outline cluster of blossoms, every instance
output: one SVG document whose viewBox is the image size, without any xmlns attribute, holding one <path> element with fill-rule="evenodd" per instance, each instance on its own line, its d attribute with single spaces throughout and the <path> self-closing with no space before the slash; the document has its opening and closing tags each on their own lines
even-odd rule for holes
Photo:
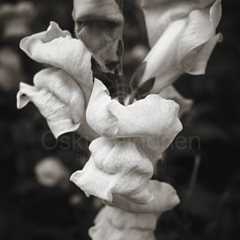
<svg viewBox="0 0 240 240">
<path fill-rule="evenodd" d="M 119 60 L 118 48 L 122 38 L 123 20 L 119 5 L 113 0 L 75 0 L 73 16 L 76 23 L 76 34 L 80 39 L 73 38 L 69 32 L 61 30 L 56 23 L 52 22 L 46 31 L 24 38 L 20 44 L 21 48 L 31 59 L 50 66 L 36 74 L 34 78 L 34 87 L 21 82 L 17 98 L 18 108 L 22 108 L 32 101 L 46 119 L 51 130 L 56 138 L 67 132 L 77 131 L 92 142 L 89 147 L 91 155 L 83 169 L 72 174 L 71 180 L 88 195 L 92 195 L 104 201 L 107 205 L 100 212 L 95 221 L 95 226 L 90 229 L 89 233 L 93 240 L 104 239 L 114 239 L 119 240 L 128 239 L 139 240 L 154 239 L 154 230 L 156 226 L 157 220 L 161 213 L 174 207 L 179 203 L 179 199 L 174 189 L 169 184 L 151 180 L 157 162 L 182 128 L 179 118 L 182 113 L 188 109 L 191 102 L 180 95 L 171 84 L 183 73 L 196 74 L 204 74 L 208 60 L 217 42 L 221 39 L 221 35 L 216 33 L 216 29 L 221 17 L 221 0 L 205 0 L 201 1 L 193 0 L 143 0 L 138 2 L 144 13 L 151 50 L 144 60 L 144 68 L 136 74 L 143 73 L 132 86 L 134 93 L 151 82 L 149 92 L 142 98 L 137 98 L 135 94 L 131 94 L 121 103 L 118 98 L 112 98 L 109 90 L 100 79 L 96 78 L 92 69 L 92 59 L 96 60 L 103 72 L 111 71 Z"/>
</svg>

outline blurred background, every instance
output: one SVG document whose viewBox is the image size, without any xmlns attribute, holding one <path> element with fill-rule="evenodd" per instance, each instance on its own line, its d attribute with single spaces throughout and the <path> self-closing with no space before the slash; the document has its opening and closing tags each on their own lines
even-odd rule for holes
<svg viewBox="0 0 240 240">
<path fill-rule="evenodd" d="M 72 9 L 72 1 L 61 0 L 1 1 L 0 7 L 0 164 L 0 240 L 88 240 L 87 230 L 93 223 L 94 217 L 103 204 L 99 200 L 92 198 L 87 199 L 81 191 L 69 183 L 69 174 L 82 167 L 88 158 L 88 143 L 77 134 L 66 134 L 56 141 L 50 132 L 44 120 L 34 106 L 30 105 L 22 111 L 16 110 L 16 94 L 20 80 L 31 84 L 33 75 L 43 67 L 27 58 L 18 48 L 19 40 L 24 36 L 47 29 L 49 21 L 57 21 L 62 28 L 73 32 Z M 157 239 L 166 240 L 209 239 L 213 240 L 240 239 L 240 108 L 238 104 L 240 96 L 240 39 L 239 2 L 234 0 L 224 0 L 223 4 L 224 14 L 219 30 L 224 34 L 224 41 L 218 45 L 211 59 L 205 76 L 194 77 L 186 75 L 176 82 L 176 87 L 185 97 L 195 100 L 192 110 L 183 116 L 184 130 L 177 138 L 165 155 L 165 161 L 159 163 L 155 178 L 171 183 L 177 190 L 182 202 L 177 208 L 161 215 L 156 233 Z M 124 14 L 126 18 L 125 33 L 126 54 L 125 59 L 125 70 L 127 75 L 131 75 L 148 50 L 145 31 L 142 16 L 132 0 L 126 0 L 124 6 Z"/>
</svg>

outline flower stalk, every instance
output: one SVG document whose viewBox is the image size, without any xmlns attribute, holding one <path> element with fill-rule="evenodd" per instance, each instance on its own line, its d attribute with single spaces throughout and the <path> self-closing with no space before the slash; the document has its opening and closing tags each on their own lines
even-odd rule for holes
<svg viewBox="0 0 240 240">
<path fill-rule="evenodd" d="M 179 199 L 173 187 L 168 184 L 152 180 L 154 168 L 176 136 L 183 128 L 179 117 L 191 108 L 192 102 L 181 96 L 171 84 L 183 73 L 198 74 L 204 73 L 210 56 L 221 35 L 215 33 L 221 17 L 221 0 L 215 0 L 180 0 L 169 3 L 165 1 L 143 0 L 138 1 L 144 13 L 151 50 L 133 76 L 130 85 L 131 92 L 129 97 L 126 90 L 123 68 L 123 28 L 124 20 L 120 7 L 123 7 L 123 1 L 119 0 L 119 5 L 113 0 L 74 0 L 74 8 L 73 15 L 77 40 L 67 31 L 63 31 L 57 24 L 52 22 L 46 31 L 25 38 L 20 42 L 20 47 L 29 57 L 38 62 L 51 66 L 35 75 L 33 87 L 21 82 L 17 98 L 17 108 L 23 108 L 31 101 L 36 105 L 41 113 L 46 119 L 49 126 L 56 138 L 65 133 L 75 131 L 79 132 L 91 141 L 89 148 L 91 155 L 83 169 L 73 173 L 71 179 L 87 196 L 92 195 L 104 201 L 107 206 L 102 209 L 95 220 L 95 226 L 89 230 L 89 234 L 93 240 L 123 240 L 127 239 L 138 240 L 155 240 L 154 231 L 159 216 L 179 204 Z M 114 87 L 115 93 L 103 82 L 106 78 Z"/>
</svg>

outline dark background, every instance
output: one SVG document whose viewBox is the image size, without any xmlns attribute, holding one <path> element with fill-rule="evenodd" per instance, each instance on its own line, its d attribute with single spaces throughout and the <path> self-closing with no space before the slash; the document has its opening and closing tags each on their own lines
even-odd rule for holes
<svg viewBox="0 0 240 240">
<path fill-rule="evenodd" d="M 0 240 L 64 240 L 87 239 L 87 231 L 101 205 L 99 201 L 93 198 L 87 199 L 82 192 L 69 183 L 68 178 L 70 173 L 77 169 L 81 168 L 88 157 L 87 143 L 76 134 L 68 134 L 63 136 L 56 142 L 48 129 L 44 120 L 32 105 L 21 111 L 16 110 L 16 97 L 19 81 L 32 82 L 32 76 L 43 67 L 28 59 L 18 48 L 19 40 L 26 35 L 45 30 L 51 20 L 58 22 L 60 26 L 73 32 L 73 23 L 71 17 L 72 1 L 60 0 L 34 0 L 25 2 L 25 10 L 16 10 L 16 4 L 23 1 L 0 1 L 0 8 L 0 190 Z M 224 41 L 218 45 L 211 59 L 205 76 L 184 76 L 176 82 L 177 89 L 185 96 L 194 100 L 193 109 L 183 117 L 185 128 L 165 155 L 166 161 L 160 163 L 155 178 L 169 182 L 177 189 L 181 199 L 181 204 L 174 210 L 164 214 L 160 218 L 156 233 L 157 239 L 166 240 L 194 239 L 228 240 L 240 238 L 240 111 L 239 103 L 240 99 L 240 64 L 239 60 L 240 54 L 239 13 L 240 3 L 235 0 L 224 0 L 223 5 L 224 14 L 219 30 L 224 36 Z M 126 17 L 125 36 L 126 53 L 125 66 L 126 73 L 130 75 L 147 52 L 145 31 L 143 27 L 141 15 L 134 7 L 134 1 L 129 0 L 124 2 L 124 13 Z M 51 183 L 44 181 L 44 177 L 49 178 Z M 6 4 L 11 4 L 7 11 Z"/>
</svg>

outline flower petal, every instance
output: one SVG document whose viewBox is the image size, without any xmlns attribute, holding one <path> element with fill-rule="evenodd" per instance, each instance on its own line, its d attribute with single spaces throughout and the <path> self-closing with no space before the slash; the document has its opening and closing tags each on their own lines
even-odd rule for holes
<svg viewBox="0 0 240 240">
<path fill-rule="evenodd" d="M 123 17 L 119 7 L 115 0 L 74 0 L 74 6 L 73 17 L 75 21 L 75 28 L 76 34 L 85 44 L 88 48 L 93 54 L 95 58 L 98 62 L 105 70 L 113 64 L 113 67 L 120 63 L 120 57 L 118 53 L 119 43 L 121 41 L 123 32 Z"/>
<path fill-rule="evenodd" d="M 63 134 L 69 132 L 74 131 L 78 129 L 82 121 L 84 113 L 85 105 L 83 93 L 76 83 L 68 74 L 61 70 L 52 68 L 51 68 L 40 71 L 40 72 L 34 76 L 34 82 L 35 86 L 31 86 L 24 83 L 20 83 L 20 89 L 17 95 L 17 107 L 20 109 L 24 107 L 31 101 L 35 104 L 41 113 L 46 119 L 50 128 L 55 136 L 58 137 Z"/>
<path fill-rule="evenodd" d="M 167 0 L 169 1 L 163 0 L 140 0 L 140 4 L 144 12 L 150 45 L 153 46 L 158 40 L 162 35 L 171 23 L 180 19 L 185 18 L 195 9 L 204 9 L 211 5 L 215 0 L 200 0 L 202 1 L 196 0 Z"/>
<path fill-rule="evenodd" d="M 141 83 L 151 78 L 157 78 L 152 90 L 153 93 L 159 93 L 163 88 L 168 86 L 174 82 L 182 73 L 196 74 L 204 74 L 209 59 L 213 50 L 217 43 L 221 39 L 220 35 L 216 35 L 216 29 L 221 17 L 221 0 L 212 1 L 208 0 L 204 1 L 187 1 L 185 0 L 165 2 L 167 1 L 149 1 L 143 0 L 143 8 L 145 12 L 147 26 L 149 29 L 149 36 L 150 42 L 153 47 L 144 60 L 147 63 L 145 72 L 142 77 Z M 153 28 L 155 30 L 152 34 Z"/>
<path fill-rule="evenodd" d="M 156 78 L 153 88 L 151 92 L 155 93 L 159 93 L 162 89 L 171 84 L 183 73 L 183 70 L 179 67 L 178 63 L 178 59 L 176 56 L 178 49 L 178 42 L 181 37 L 184 30 L 186 26 L 186 19 L 182 19 L 173 22 L 169 26 L 164 33 L 150 51 L 144 60 L 146 63 L 146 67 L 145 72 L 142 77 L 141 82 L 142 83 L 152 78 Z"/>
<path fill-rule="evenodd" d="M 105 206 L 107 207 L 104 207 L 96 218 L 95 220 L 95 224 L 97 224 L 101 222 L 102 221 L 108 221 L 112 226 L 116 228 L 125 230 L 128 229 L 132 229 L 147 230 L 151 231 L 155 230 L 157 222 L 157 218 L 158 218 L 157 214 L 147 213 L 143 214 L 141 213 L 137 213 L 127 212 L 121 209 L 109 206 Z"/>
<path fill-rule="evenodd" d="M 154 236 L 153 232 L 156 226 L 157 222 L 158 214 L 141 214 L 126 212 L 120 209 L 113 207 L 105 206 L 100 212 L 97 216 L 94 222 L 95 226 L 89 229 L 89 234 L 92 239 L 111 239 L 122 240 L 126 239 L 141 240 L 143 239 L 148 240 L 153 240 Z"/>
<path fill-rule="evenodd" d="M 126 211 L 134 212 L 139 213 L 151 213 L 159 215 L 160 214 L 173 208 L 177 205 L 178 205 L 180 201 L 174 188 L 170 185 L 166 183 L 160 182 L 153 180 L 151 180 L 148 186 L 149 190 L 152 194 L 153 198 L 148 202 L 144 204 L 138 204 L 133 202 L 126 197 L 121 196 L 117 196 L 114 198 L 112 203 L 108 203 L 111 205 L 116 206 Z"/>
<path fill-rule="evenodd" d="M 44 64 L 48 64 L 55 67 L 59 68 L 65 71 L 72 76 L 76 80 L 83 90 L 87 100 L 90 95 L 92 86 L 91 58 L 91 55 L 83 43 L 79 40 L 73 39 L 68 31 L 62 31 L 59 26 L 55 22 L 51 22 L 49 27 L 46 31 L 24 38 L 20 43 L 20 48 L 32 59 L 36 61 Z"/>
<path fill-rule="evenodd" d="M 89 124 L 95 131 L 101 135 L 112 137 L 125 137 L 158 136 L 166 137 L 167 136 L 173 139 L 182 128 L 182 126 L 178 117 L 179 106 L 173 101 L 164 99 L 157 95 L 148 95 L 145 99 L 137 101 L 131 105 L 125 106 L 121 105 L 117 100 L 112 100 L 105 86 L 99 80 L 95 80 L 94 86 L 87 110 L 86 117 Z"/>
<path fill-rule="evenodd" d="M 220 39 L 220 35 L 216 35 L 216 27 L 220 20 L 221 10 L 221 1 L 217 0 L 210 9 L 198 10 L 192 11 L 189 16 L 187 25 L 183 35 L 179 43 L 178 54 L 178 61 L 180 65 L 182 65 L 184 72 L 191 74 L 204 74 L 209 59 L 213 50 Z"/>
<path fill-rule="evenodd" d="M 154 233 L 153 231 L 133 229 L 129 229 L 123 230 L 116 228 L 113 227 L 108 221 L 104 221 L 104 219 L 99 223 L 98 223 L 93 227 L 89 229 L 89 235 L 91 239 L 98 240 L 103 240 L 101 239 L 108 240 L 113 240 L 111 239 L 118 240 L 124 240 L 128 239 L 135 240 L 155 240 Z"/>
<path fill-rule="evenodd" d="M 151 195 L 148 190 L 144 187 L 152 176 L 153 172 L 153 167 L 151 163 L 138 149 L 137 145 L 131 140 L 111 140 L 103 137 L 95 140 L 90 144 L 91 157 L 84 167 L 82 171 L 77 171 L 71 176 L 71 180 L 87 194 L 85 195 L 93 195 L 106 201 L 111 202 L 115 195 L 119 195 L 128 196 L 128 198 L 135 202 L 147 202 L 151 199 Z"/>
</svg>

